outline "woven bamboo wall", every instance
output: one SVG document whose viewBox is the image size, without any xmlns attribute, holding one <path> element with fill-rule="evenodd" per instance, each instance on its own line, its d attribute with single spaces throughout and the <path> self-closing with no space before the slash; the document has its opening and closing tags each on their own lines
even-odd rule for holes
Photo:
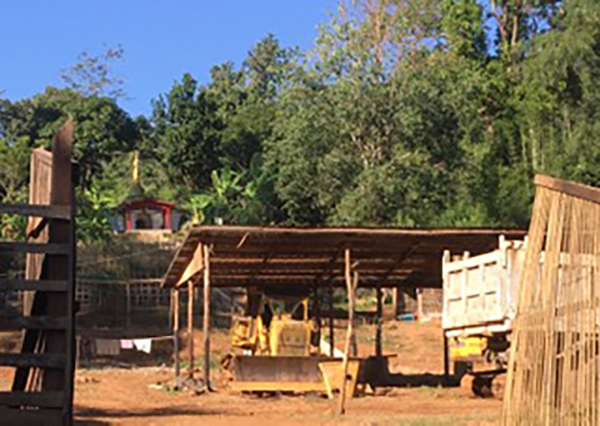
<svg viewBox="0 0 600 426">
<path fill-rule="evenodd" d="M 537 176 L 536 181 L 536 195 L 529 233 L 529 242 L 519 295 L 515 327 L 512 338 L 511 356 L 505 392 L 502 424 L 509 425 L 600 425 L 599 395 L 600 373 L 599 342 L 598 335 L 600 319 L 600 278 L 600 190 L 545 177 Z"/>
</svg>

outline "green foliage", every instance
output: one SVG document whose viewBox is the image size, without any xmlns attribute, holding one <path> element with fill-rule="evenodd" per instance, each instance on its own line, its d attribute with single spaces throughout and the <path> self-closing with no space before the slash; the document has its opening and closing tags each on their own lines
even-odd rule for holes
<svg viewBox="0 0 600 426">
<path fill-rule="evenodd" d="M 115 99 L 126 96 L 123 89 L 123 79 L 119 76 L 114 74 L 111 68 L 111 64 L 122 59 L 124 55 L 124 50 L 121 46 L 111 47 L 107 46 L 100 55 L 93 55 L 86 51 L 81 53 L 77 58 L 77 63 L 68 68 L 61 71 L 61 79 L 66 86 L 87 96 L 109 97 Z"/>
<path fill-rule="evenodd" d="M 321 30 L 310 52 L 284 47 L 270 34 L 253 46 L 239 68 L 230 62 L 212 67 L 210 81 L 202 85 L 188 73 L 154 101 L 152 117 L 131 118 L 111 99 L 119 95 L 120 79 L 114 76 L 110 63 L 122 57 L 122 50 L 107 50 L 103 56 L 82 56 L 67 78 L 68 89 L 48 88 L 44 93 L 18 102 L 0 101 L 0 164 L 0 201 L 23 201 L 27 199 L 28 159 L 31 148 L 49 145 L 51 137 L 69 114 L 76 119 L 75 154 L 82 170 L 80 231 L 83 239 L 109 239 L 108 214 L 127 197 L 131 183 L 130 151 L 138 150 L 141 160 L 141 181 L 147 196 L 175 201 L 199 223 L 392 226 L 426 227 L 527 226 L 533 197 L 532 174 L 540 172 L 600 186 L 600 127 L 597 113 L 600 100 L 600 6 L 595 0 L 500 0 L 492 1 L 462 0 L 360 0 L 342 4 L 339 11 Z M 1 217 L 2 234 L 23 233 L 23 224 Z"/>
<path fill-rule="evenodd" d="M 78 240 L 86 241 L 110 240 L 113 232 L 110 224 L 109 219 L 118 206 L 114 199 L 104 194 L 94 186 L 79 194 L 77 202 L 77 221 L 76 228 Z"/>
</svg>

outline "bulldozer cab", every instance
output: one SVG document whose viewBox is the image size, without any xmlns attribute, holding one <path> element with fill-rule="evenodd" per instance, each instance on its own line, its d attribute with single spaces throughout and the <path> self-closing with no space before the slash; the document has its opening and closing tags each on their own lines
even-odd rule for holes
<svg viewBox="0 0 600 426">
<path fill-rule="evenodd" d="M 309 355 L 313 352 L 311 348 L 312 334 L 315 328 L 309 316 L 308 299 L 294 300 L 289 298 L 281 299 L 266 296 L 262 293 L 257 291 L 249 291 L 244 315 L 235 318 L 230 334 L 230 342 L 233 347 L 243 350 L 248 355 L 297 356 Z"/>
</svg>

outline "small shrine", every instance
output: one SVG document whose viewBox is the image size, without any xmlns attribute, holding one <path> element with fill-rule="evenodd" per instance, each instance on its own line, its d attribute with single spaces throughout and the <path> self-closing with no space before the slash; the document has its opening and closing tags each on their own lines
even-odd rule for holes
<svg viewBox="0 0 600 426">
<path fill-rule="evenodd" d="M 143 188 L 140 182 L 139 169 L 139 153 L 133 152 L 133 159 L 132 184 L 126 199 L 119 207 L 117 213 L 113 226 L 116 232 L 122 233 L 152 231 L 161 231 L 169 233 L 176 232 L 179 230 L 182 224 L 183 212 L 176 208 L 176 203 L 170 202 L 164 200 L 147 197 Z"/>
</svg>

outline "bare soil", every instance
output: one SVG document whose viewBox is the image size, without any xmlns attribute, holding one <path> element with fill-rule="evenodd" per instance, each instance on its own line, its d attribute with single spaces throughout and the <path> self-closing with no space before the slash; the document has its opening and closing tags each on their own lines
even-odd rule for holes
<svg viewBox="0 0 600 426">
<path fill-rule="evenodd" d="M 233 425 L 327 425 L 331 424 L 366 425 L 392 424 L 423 425 L 464 425 L 497 424 L 500 416 L 501 399 L 479 399 L 459 387 L 426 386 L 386 388 L 348 401 L 346 416 L 336 415 L 337 402 L 316 395 L 260 397 L 235 393 L 227 389 L 224 375 L 219 371 L 218 360 L 228 352 L 227 330 L 215 330 L 212 338 L 213 358 L 217 361 L 211 366 L 216 393 L 196 395 L 189 391 L 172 391 L 166 385 L 173 383 L 173 368 L 165 363 L 165 356 L 157 356 L 153 367 L 147 358 L 119 360 L 118 364 L 130 368 L 116 368 L 107 363 L 79 369 L 76 376 L 75 411 L 77 425 L 193 425 L 200 424 Z M 442 334 L 441 325 L 438 321 L 409 323 L 393 322 L 385 325 L 383 341 L 384 353 L 397 355 L 390 363 L 391 373 L 418 377 L 427 373 L 431 376 L 441 375 L 443 369 Z M 372 355 L 374 351 L 374 327 L 369 325 L 358 326 L 358 347 L 360 356 Z M 0 368 L 0 389 L 10 382 L 8 373 Z M 196 359 L 201 359 L 201 332 L 195 334 L 197 345 Z M 337 347 L 342 347 L 343 330 L 336 331 Z M 186 349 L 182 348 L 182 356 L 185 360 Z M 196 363 L 196 367 L 200 376 L 200 363 Z"/>
</svg>

